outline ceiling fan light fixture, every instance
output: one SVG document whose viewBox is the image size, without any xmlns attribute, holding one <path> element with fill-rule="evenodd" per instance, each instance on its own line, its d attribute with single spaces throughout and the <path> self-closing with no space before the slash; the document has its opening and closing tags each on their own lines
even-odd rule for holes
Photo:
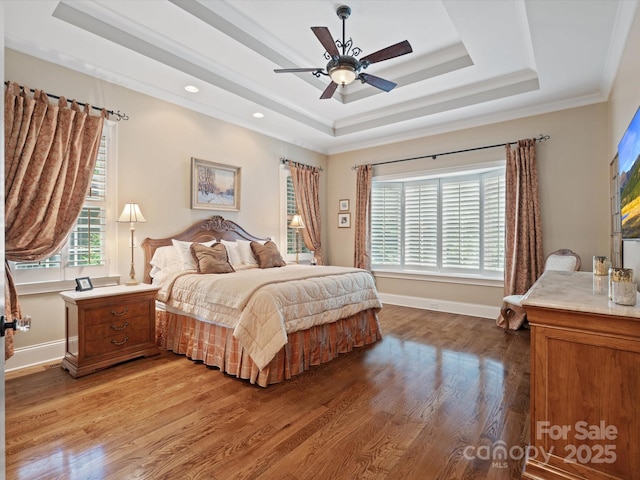
<svg viewBox="0 0 640 480">
<path fill-rule="evenodd" d="M 377 51 L 368 55 L 361 59 L 356 58 L 362 52 L 359 47 L 355 47 L 351 38 L 346 39 L 345 28 L 345 22 L 351 14 L 351 10 L 346 4 L 337 8 L 336 12 L 342 23 L 342 39 L 334 40 L 328 28 L 319 26 L 311 27 L 311 30 L 325 49 L 324 58 L 329 60 L 324 71 L 320 68 L 293 68 L 275 69 L 275 73 L 293 73 L 310 72 L 319 79 L 321 75 L 329 76 L 332 80 L 322 93 L 320 99 L 331 99 L 339 85 L 349 85 L 358 78 L 363 84 L 368 84 L 386 92 L 391 91 L 397 84 L 376 76 L 360 72 L 372 64 L 398 57 L 413 52 L 410 43 L 406 40 Z"/>
<path fill-rule="evenodd" d="M 333 82 L 339 85 L 347 85 L 353 82 L 357 78 L 357 74 L 354 68 L 350 65 L 343 65 L 338 65 L 329 72 L 329 74 Z"/>
</svg>

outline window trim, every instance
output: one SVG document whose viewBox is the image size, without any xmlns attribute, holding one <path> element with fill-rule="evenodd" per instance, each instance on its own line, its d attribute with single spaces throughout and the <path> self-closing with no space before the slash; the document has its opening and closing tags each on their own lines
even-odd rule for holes
<svg viewBox="0 0 640 480">
<path fill-rule="evenodd" d="M 386 267 L 382 265 L 372 265 L 372 270 L 375 276 L 382 278 L 405 279 L 451 283 L 457 283 L 500 287 L 504 287 L 504 272 L 498 272 L 494 275 L 488 274 L 480 274 L 476 272 L 466 272 L 462 269 L 444 269 L 440 266 L 440 271 L 413 269 L 404 269 L 395 265 Z M 434 169 L 379 175 L 373 177 L 372 182 L 389 183 L 403 183 L 427 181 L 434 179 L 462 177 L 470 175 L 479 175 L 500 168 L 506 169 L 506 159 L 483 162 L 474 164 L 466 164 Z M 401 244 L 402 254 L 404 257 L 404 227 L 401 236 Z M 402 218 L 404 221 L 405 205 L 403 201 L 402 208 Z M 440 211 L 442 199 L 439 194 L 438 202 Z M 481 217 L 480 224 L 481 231 L 483 221 Z M 439 238 L 441 234 L 439 230 L 438 234 Z"/>
</svg>

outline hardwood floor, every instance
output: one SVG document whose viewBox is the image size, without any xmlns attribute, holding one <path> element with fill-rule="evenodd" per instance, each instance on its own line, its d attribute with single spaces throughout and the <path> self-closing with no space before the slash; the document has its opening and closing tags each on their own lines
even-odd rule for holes
<svg viewBox="0 0 640 480">
<path fill-rule="evenodd" d="M 281 384 L 262 389 L 172 353 L 131 361 L 76 380 L 57 366 L 41 367 L 6 377 L 6 449 L 7 479 L 220 479 L 357 480 L 506 479 L 518 479 L 525 459 L 519 458 L 529 441 L 529 331 L 503 333 L 491 320 L 385 305 L 380 317 L 383 341 L 351 352 Z M 506 459 L 493 460 L 502 445 L 509 453 Z"/>
</svg>

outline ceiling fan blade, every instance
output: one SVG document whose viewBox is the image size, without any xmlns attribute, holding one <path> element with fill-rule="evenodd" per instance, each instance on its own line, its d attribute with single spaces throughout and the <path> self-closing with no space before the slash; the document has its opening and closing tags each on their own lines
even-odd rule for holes
<svg viewBox="0 0 640 480">
<path fill-rule="evenodd" d="M 398 85 L 393 82 L 365 73 L 361 73 L 358 78 L 364 83 L 369 84 L 386 92 L 390 91 Z"/>
<path fill-rule="evenodd" d="M 340 55 L 336 45 L 333 38 L 330 33 L 327 27 L 311 27 L 311 29 L 325 49 L 332 57 Z"/>
<path fill-rule="evenodd" d="M 338 86 L 338 84 L 332 81 L 327 87 L 324 91 L 320 98 L 321 99 L 331 99 L 336 90 Z"/>
<path fill-rule="evenodd" d="M 378 51 L 366 56 L 359 61 L 362 63 L 366 62 L 370 64 L 378 62 L 393 58 L 413 52 L 411 45 L 406 39 L 405 41 L 401 42 Z"/>
<path fill-rule="evenodd" d="M 294 68 L 278 69 L 274 69 L 275 74 L 276 73 L 287 73 L 306 72 L 310 72 L 321 71 L 324 69 L 321 67 L 318 68 Z"/>
</svg>

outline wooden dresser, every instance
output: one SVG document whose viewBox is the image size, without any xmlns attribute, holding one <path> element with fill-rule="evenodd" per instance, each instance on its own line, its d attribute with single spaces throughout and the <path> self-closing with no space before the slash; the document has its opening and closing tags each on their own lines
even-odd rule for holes
<svg viewBox="0 0 640 480">
<path fill-rule="evenodd" d="M 72 291 L 60 293 L 65 302 L 66 318 L 66 352 L 61 367 L 67 370 L 74 377 L 80 377 L 123 361 L 138 357 L 158 354 L 159 350 L 155 344 L 155 298 L 158 288 L 154 286 L 144 284 L 135 286 L 119 286 L 103 287 L 81 292 Z"/>
<path fill-rule="evenodd" d="M 522 479 L 622 479 L 627 480 L 640 479 L 640 301 L 633 307 L 617 305 L 609 301 L 607 294 L 593 294 L 593 273 L 546 271 L 529 291 L 523 301 L 531 327 L 531 354 L 530 445 Z"/>
</svg>

